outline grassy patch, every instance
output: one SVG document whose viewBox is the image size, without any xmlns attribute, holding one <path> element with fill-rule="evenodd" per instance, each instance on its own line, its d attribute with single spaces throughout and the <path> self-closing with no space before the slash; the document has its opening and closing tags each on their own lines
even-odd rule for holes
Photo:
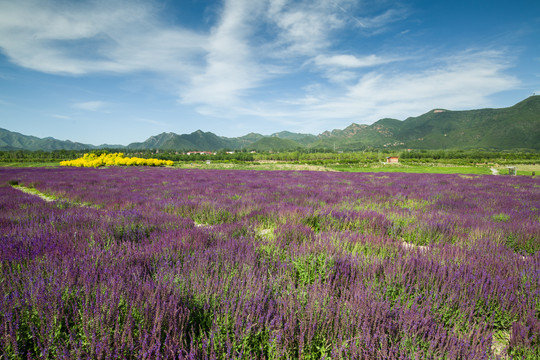
<svg viewBox="0 0 540 360">
<path fill-rule="evenodd" d="M 0 162 L 0 167 L 59 167 L 59 162 Z"/>
<path fill-rule="evenodd" d="M 440 166 L 418 165 L 413 166 L 411 165 L 383 165 L 385 166 L 378 165 L 362 167 L 351 165 L 334 165 L 329 168 L 339 171 L 348 172 L 393 172 L 416 173 L 429 173 L 452 174 L 482 174 L 486 175 L 491 174 L 489 167 L 479 166 L 480 167 L 472 166 Z"/>
</svg>

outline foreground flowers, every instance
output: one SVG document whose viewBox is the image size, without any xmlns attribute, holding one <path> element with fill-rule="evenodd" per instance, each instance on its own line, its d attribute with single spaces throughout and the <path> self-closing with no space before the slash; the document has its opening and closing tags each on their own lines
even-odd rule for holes
<svg viewBox="0 0 540 360">
<path fill-rule="evenodd" d="M 118 166 L 173 166 L 173 161 L 169 160 L 165 160 L 130 157 L 124 157 L 124 153 L 113 153 L 97 155 L 92 153 L 89 153 L 80 158 L 73 160 L 68 160 L 60 162 L 60 166 L 89 167 Z"/>
<path fill-rule="evenodd" d="M 167 359 L 494 359 L 508 355 L 518 358 L 539 359 L 540 355 L 540 181 L 526 177 L 399 174 L 222 171 L 157 168 L 59 169 L 9 169 L 0 170 L 0 358 Z M 9 183 L 28 186 L 58 198 L 50 203 L 10 187 Z"/>
</svg>

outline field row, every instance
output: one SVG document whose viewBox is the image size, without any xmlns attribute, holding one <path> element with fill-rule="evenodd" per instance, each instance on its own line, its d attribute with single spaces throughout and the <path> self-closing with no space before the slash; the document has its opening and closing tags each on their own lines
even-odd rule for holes
<svg viewBox="0 0 540 360">
<path fill-rule="evenodd" d="M 536 178 L 465 175 L 382 173 L 274 172 L 137 168 L 79 169 L 4 168 L 0 170 L 0 293 L 0 354 L 9 359 L 44 358 L 192 358 L 333 359 L 348 358 L 378 359 L 421 358 L 474 359 L 514 357 L 536 359 L 540 354 L 540 183 Z M 57 200 L 49 202 L 10 186 L 33 188 Z"/>
</svg>

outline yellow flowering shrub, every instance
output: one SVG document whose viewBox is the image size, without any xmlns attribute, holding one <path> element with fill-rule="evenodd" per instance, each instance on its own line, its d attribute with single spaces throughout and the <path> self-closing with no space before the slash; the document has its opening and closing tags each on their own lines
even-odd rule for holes
<svg viewBox="0 0 540 360">
<path fill-rule="evenodd" d="M 149 159 L 134 157 L 125 157 L 123 153 L 113 153 L 97 155 L 92 153 L 86 153 L 83 157 L 73 160 L 69 160 L 60 162 L 60 166 L 90 167 L 115 166 L 170 166 L 174 165 L 172 160 Z"/>
</svg>

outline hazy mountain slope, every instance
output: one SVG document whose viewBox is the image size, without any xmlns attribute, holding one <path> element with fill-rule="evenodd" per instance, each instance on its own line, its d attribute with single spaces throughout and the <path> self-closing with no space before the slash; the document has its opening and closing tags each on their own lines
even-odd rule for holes
<svg viewBox="0 0 540 360">
<path fill-rule="evenodd" d="M 393 119 L 382 119 L 371 125 L 359 124 L 352 124 L 343 130 L 334 130 L 330 132 L 326 132 L 319 135 L 319 140 L 311 146 L 315 147 L 336 148 L 336 150 L 362 150 L 369 147 L 379 147 L 389 143 L 395 143 L 394 135 L 397 126 L 401 124 L 401 121 Z"/>
<path fill-rule="evenodd" d="M 220 137 L 210 132 L 205 132 L 198 130 L 190 134 L 184 134 L 180 135 L 173 133 L 163 133 L 152 137 L 141 143 L 133 143 L 128 145 L 128 148 L 137 149 L 151 149 L 174 150 L 216 150 L 234 147 L 236 141 L 221 137 Z"/>
<path fill-rule="evenodd" d="M 278 137 L 265 137 L 248 146 L 248 150 L 263 151 L 286 151 L 295 150 L 302 147 L 302 145 L 292 140 L 286 139 L 282 139 Z"/>
<path fill-rule="evenodd" d="M 435 109 L 416 117 L 410 117 L 403 121 L 386 118 L 369 125 L 353 123 L 344 129 L 336 129 L 316 135 L 295 133 L 287 131 L 278 132 L 269 136 L 253 133 L 234 138 L 221 137 L 209 132 L 199 130 L 189 134 L 164 133 L 150 137 L 143 142 L 128 144 L 130 149 L 197 150 L 214 151 L 224 149 L 238 150 L 242 149 L 269 150 L 293 150 L 303 146 L 310 148 L 324 148 L 340 150 L 362 150 L 368 148 L 458 149 L 473 149 L 477 148 L 502 150 L 523 148 L 540 150 L 540 96 L 532 96 L 509 108 L 456 111 Z M 50 137 L 43 139 L 0 129 L 0 150 L 78 150 L 104 148 L 121 148 L 121 145 L 102 145 L 98 146 L 58 140 Z"/>
<path fill-rule="evenodd" d="M 64 141 L 55 139 L 50 137 L 44 138 L 40 138 L 33 136 L 29 136 L 3 129 L 0 128 L 0 149 L 5 150 L 41 150 L 45 151 L 60 150 L 75 150 L 92 149 L 97 147 L 89 144 L 85 144 L 74 142 L 68 140 Z"/>
<path fill-rule="evenodd" d="M 353 124 L 344 130 L 327 131 L 319 135 L 319 140 L 311 146 L 331 148 L 335 145 L 338 150 L 359 150 L 369 147 L 433 149 L 471 149 L 478 148 L 502 150 L 524 148 L 540 150 L 540 96 L 532 96 L 511 107 L 498 109 L 485 109 L 461 111 L 453 111 L 441 109 L 435 109 L 417 117 L 411 117 L 403 121 L 392 119 L 382 119 L 369 126 Z"/>
<path fill-rule="evenodd" d="M 295 133 L 287 131 L 283 131 L 269 135 L 272 137 L 277 137 L 281 139 L 292 140 L 300 144 L 305 145 L 311 144 L 317 141 L 318 140 L 317 136 L 310 134 Z"/>
<path fill-rule="evenodd" d="M 524 148 L 540 149 L 540 96 L 533 96 L 509 108 L 461 111 L 433 110 L 418 117 L 405 120 L 396 135 L 396 139 L 405 143 L 407 147 L 428 149 L 441 148 L 488 148 L 501 149 Z"/>
</svg>

